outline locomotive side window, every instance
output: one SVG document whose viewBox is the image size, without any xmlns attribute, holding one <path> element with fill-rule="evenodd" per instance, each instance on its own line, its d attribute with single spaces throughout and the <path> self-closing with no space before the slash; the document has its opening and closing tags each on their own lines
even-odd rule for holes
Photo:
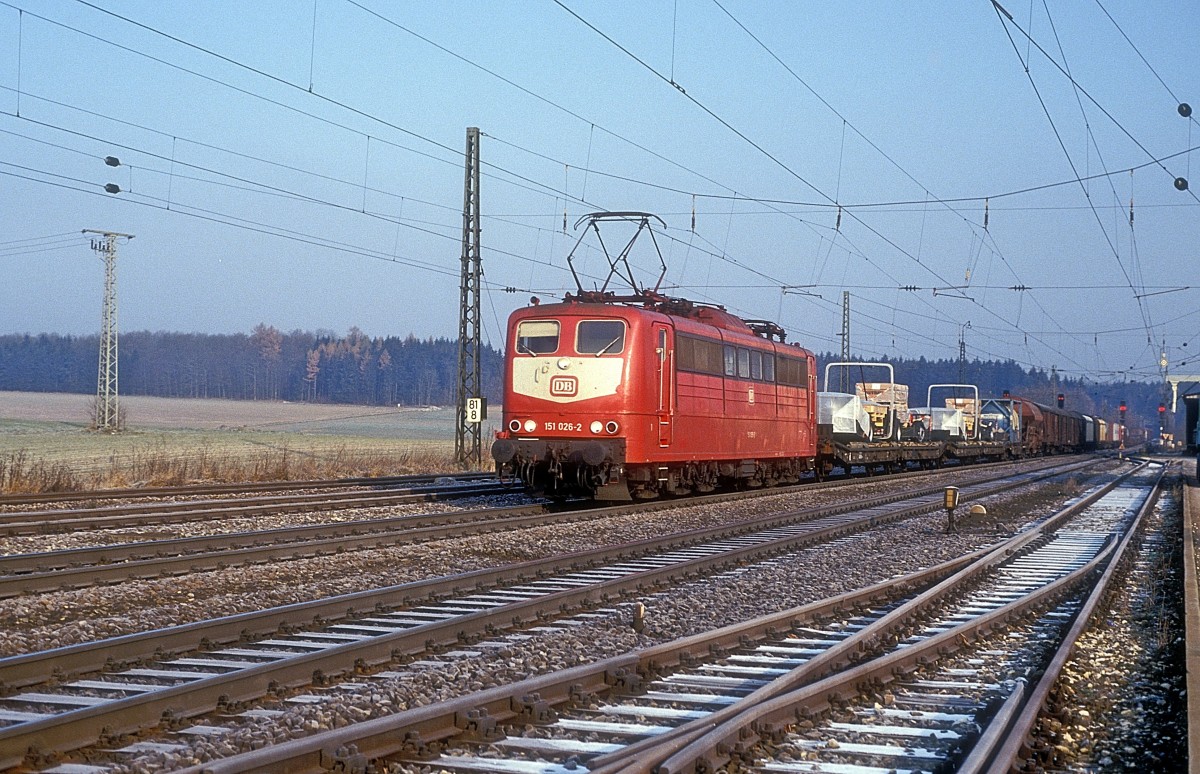
<svg viewBox="0 0 1200 774">
<path fill-rule="evenodd" d="M 775 355 L 768 353 L 763 353 L 763 379 L 767 382 L 773 382 L 776 380 L 775 359 Z"/>
<path fill-rule="evenodd" d="M 723 358 L 722 345 L 717 342 L 683 335 L 677 335 L 675 345 L 677 368 L 682 371 L 695 372 L 720 376 L 723 372 Z"/>
<path fill-rule="evenodd" d="M 676 341 L 676 360 L 678 369 L 688 371 L 694 371 L 698 370 L 696 363 L 696 340 L 690 338 L 685 336 L 677 336 Z"/>
<path fill-rule="evenodd" d="M 743 348 L 737 348 L 737 375 L 742 378 L 746 378 L 750 377 L 750 351 Z"/>
<path fill-rule="evenodd" d="M 718 342 L 702 340 L 696 340 L 695 344 L 697 371 L 714 375 L 721 375 L 723 370 L 722 361 L 722 345 Z"/>
<path fill-rule="evenodd" d="M 559 340 L 559 322 L 554 320 L 529 320 L 518 323 L 516 338 L 516 349 L 518 353 L 532 354 L 547 354 L 557 351 Z"/>
<path fill-rule="evenodd" d="M 778 362 L 777 378 L 779 383 L 795 386 L 806 387 L 808 374 L 807 361 L 784 357 L 779 357 Z"/>
<path fill-rule="evenodd" d="M 584 320 L 578 324 L 576 336 L 576 351 L 580 354 L 593 354 L 598 356 L 606 354 L 618 354 L 623 351 L 626 327 L 623 320 Z"/>
<path fill-rule="evenodd" d="M 676 360 L 678 369 L 686 371 L 695 371 L 699 370 L 697 363 L 697 347 L 698 341 L 689 337 L 683 336 L 676 336 Z"/>
<path fill-rule="evenodd" d="M 736 376 L 736 348 L 729 345 L 725 345 L 723 355 L 724 375 L 730 377 Z"/>
<path fill-rule="evenodd" d="M 763 380 L 763 353 L 756 350 L 750 352 L 750 358 L 749 362 L 750 370 L 750 378 L 757 380 Z"/>
</svg>

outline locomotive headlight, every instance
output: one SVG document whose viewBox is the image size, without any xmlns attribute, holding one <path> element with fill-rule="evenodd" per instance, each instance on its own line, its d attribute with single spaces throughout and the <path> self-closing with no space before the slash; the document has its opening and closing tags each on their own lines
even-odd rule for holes
<svg viewBox="0 0 1200 774">
<path fill-rule="evenodd" d="M 619 426 L 617 422 L 609 420 L 605 426 L 605 430 L 610 434 L 615 434 L 619 431 Z"/>
<path fill-rule="evenodd" d="M 570 359 L 565 357 L 561 357 L 557 362 L 557 367 L 561 370 L 566 370 L 570 367 L 571 363 Z"/>
<path fill-rule="evenodd" d="M 537 427 L 537 423 L 531 419 L 529 419 L 524 422 L 524 430 L 529 433 L 531 433 L 535 431 Z"/>
<path fill-rule="evenodd" d="M 515 432 L 519 432 L 521 429 L 521 424 L 520 420 L 516 419 L 512 419 L 509 424 L 510 431 Z"/>
<path fill-rule="evenodd" d="M 591 422 L 590 429 L 593 434 L 599 434 L 603 428 L 603 424 L 598 420 Z"/>
</svg>

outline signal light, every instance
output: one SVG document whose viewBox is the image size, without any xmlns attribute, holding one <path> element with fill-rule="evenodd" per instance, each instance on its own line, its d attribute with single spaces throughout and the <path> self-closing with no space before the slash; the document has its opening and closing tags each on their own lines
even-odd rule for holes
<svg viewBox="0 0 1200 774">
<path fill-rule="evenodd" d="M 1160 403 L 1158 407 L 1158 411 L 1160 414 L 1165 413 L 1166 409 L 1165 405 L 1164 403 Z"/>
</svg>

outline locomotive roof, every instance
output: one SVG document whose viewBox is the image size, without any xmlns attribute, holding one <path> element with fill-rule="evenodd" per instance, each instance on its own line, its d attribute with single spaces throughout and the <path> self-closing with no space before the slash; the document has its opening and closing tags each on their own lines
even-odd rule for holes
<svg viewBox="0 0 1200 774">
<path fill-rule="evenodd" d="M 593 310 L 624 310 L 634 315 L 649 312 L 682 319 L 736 333 L 768 339 L 777 337 L 780 342 L 785 341 L 786 333 L 777 324 L 759 320 L 748 321 L 726 311 L 724 307 L 655 295 L 630 297 L 618 297 L 607 293 L 597 298 L 568 294 L 562 303 L 529 306 L 519 311 L 541 315 L 551 315 L 565 312 L 584 313 Z"/>
</svg>

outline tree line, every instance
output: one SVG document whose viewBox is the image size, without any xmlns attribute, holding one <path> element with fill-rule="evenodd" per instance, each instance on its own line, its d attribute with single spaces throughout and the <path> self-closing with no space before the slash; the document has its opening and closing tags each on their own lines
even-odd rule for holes
<svg viewBox="0 0 1200 774">
<path fill-rule="evenodd" d="M 328 331 L 287 333 L 261 323 L 249 334 L 216 334 L 133 331 L 120 334 L 118 360 L 120 393 L 127 395 L 250 400 L 281 400 L 372 405 L 453 405 L 456 401 L 458 341 L 440 338 L 369 337 L 355 327 L 342 337 Z M 96 391 L 99 336 L 25 335 L 0 335 L 0 390 L 87 393 Z M 485 344 L 480 354 L 482 393 L 494 402 L 500 401 L 501 354 Z"/>
<path fill-rule="evenodd" d="M 119 377 L 121 394 L 171 397 L 306 401 L 366 405 L 454 405 L 457 386 L 457 340 L 443 338 L 369 337 L 356 327 L 340 336 L 330 331 L 282 331 L 262 323 L 247 335 L 133 331 L 120 334 Z M 1164 399 L 1162 385 L 1137 382 L 1102 384 L 1061 376 L 1038 368 L 1025 368 L 1013 361 L 969 361 L 962 368 L 957 360 L 927 360 L 923 358 L 893 358 L 897 383 L 909 385 L 911 406 L 924 404 L 927 385 L 965 382 L 978 385 L 982 397 L 1001 396 L 1005 390 L 1051 406 L 1061 392 L 1069 409 L 1115 421 L 1121 401 L 1128 401 L 1130 421 L 1157 422 L 1157 404 Z M 0 334 L 0 390 L 89 393 L 96 391 L 99 335 L 76 336 Z M 502 353 L 486 345 L 481 352 L 481 392 L 495 405 L 502 397 Z M 852 373 L 852 381 L 881 381 L 881 368 Z M 818 356 L 819 367 L 838 358 L 828 352 Z M 831 374 L 831 389 L 837 389 L 836 376 Z M 818 376 L 818 388 L 823 388 L 823 370 Z"/>
</svg>

